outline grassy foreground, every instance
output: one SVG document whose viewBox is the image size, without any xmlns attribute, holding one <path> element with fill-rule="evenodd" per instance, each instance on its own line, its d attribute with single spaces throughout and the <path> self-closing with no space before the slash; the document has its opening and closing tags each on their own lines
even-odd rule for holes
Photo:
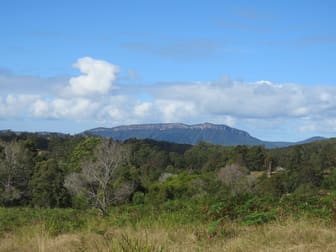
<svg viewBox="0 0 336 252">
<path fill-rule="evenodd" d="M 192 216 L 186 209 L 182 211 L 154 213 L 149 211 L 141 214 L 131 209 L 120 211 L 112 211 L 109 217 L 100 217 L 97 212 L 79 212 L 75 210 L 57 209 L 50 210 L 20 209 L 0 209 L 0 229 L 0 251 L 77 251 L 245 251 L 336 251 L 336 231 L 332 223 L 318 218 L 287 218 L 283 220 L 278 219 L 261 225 L 245 225 L 234 221 L 210 222 L 197 215 Z"/>
<path fill-rule="evenodd" d="M 225 227 L 225 232 L 219 236 L 213 237 L 208 234 L 208 230 L 206 226 L 196 226 L 182 225 L 178 227 L 170 228 L 163 227 L 155 224 L 149 227 L 134 227 L 130 226 L 116 227 L 109 227 L 102 233 L 83 231 L 52 236 L 46 232 L 42 226 L 26 227 L 17 232 L 5 234 L 0 240 L 0 251 L 118 251 L 336 251 L 336 232 L 333 228 L 320 222 L 305 220 L 294 221 L 288 220 L 283 223 L 271 223 L 260 226 L 253 226 L 245 227 L 232 223 L 227 223 Z"/>
</svg>

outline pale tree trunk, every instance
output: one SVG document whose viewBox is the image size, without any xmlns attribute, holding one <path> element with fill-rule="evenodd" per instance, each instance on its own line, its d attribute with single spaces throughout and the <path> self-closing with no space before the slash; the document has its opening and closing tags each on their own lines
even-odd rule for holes
<svg viewBox="0 0 336 252">
<path fill-rule="evenodd" d="M 110 204 L 111 197 L 110 192 L 110 184 L 113 179 L 116 170 L 121 164 L 128 156 L 128 153 L 123 145 L 117 142 L 110 140 L 103 139 L 101 143 L 97 146 L 92 160 L 87 161 L 81 165 L 82 170 L 80 176 L 84 179 L 85 183 L 81 182 L 73 176 L 68 179 L 74 181 L 80 182 L 78 183 L 87 194 L 91 200 L 91 201 L 95 202 L 95 206 L 101 210 L 103 214 L 107 214 L 107 209 Z M 71 184 L 71 181 L 66 181 L 66 185 L 69 190 L 74 192 L 79 190 L 75 185 Z"/>
<path fill-rule="evenodd" d="M 21 144 L 16 142 L 7 143 L 5 142 L 0 142 L 0 146 L 2 146 L 2 156 L 0 159 L 0 184 L 2 185 L 4 194 L 2 196 L 8 200 L 17 199 L 22 192 L 17 191 L 17 186 L 15 180 L 18 176 L 21 176 L 23 171 L 22 160 L 25 154 L 24 150 Z"/>
<path fill-rule="evenodd" d="M 272 174 L 272 160 L 269 160 L 268 164 L 267 173 L 267 177 L 270 178 Z"/>
</svg>

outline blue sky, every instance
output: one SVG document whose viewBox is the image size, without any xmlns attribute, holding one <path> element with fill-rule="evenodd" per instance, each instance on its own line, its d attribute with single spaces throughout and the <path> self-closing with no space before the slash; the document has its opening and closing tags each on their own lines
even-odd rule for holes
<svg viewBox="0 0 336 252">
<path fill-rule="evenodd" d="M 137 123 L 170 122 L 200 123 L 205 121 L 225 124 L 245 130 L 258 137 L 269 140 L 299 140 L 313 135 L 334 136 L 336 131 L 336 77 L 334 73 L 336 53 L 336 32 L 335 1 L 179 1 L 34 1 L 4 0 L 0 3 L 0 129 L 27 130 L 31 131 L 48 130 L 75 133 L 93 127 Z"/>
</svg>

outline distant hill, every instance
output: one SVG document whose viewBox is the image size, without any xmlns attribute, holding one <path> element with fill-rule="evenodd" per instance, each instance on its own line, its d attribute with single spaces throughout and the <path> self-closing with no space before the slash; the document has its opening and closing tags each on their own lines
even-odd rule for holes
<svg viewBox="0 0 336 252">
<path fill-rule="evenodd" d="M 144 139 L 149 139 L 186 144 L 196 144 L 202 141 L 225 146 L 248 145 L 262 145 L 268 148 L 274 148 L 283 147 L 317 141 L 324 139 L 321 137 L 315 137 L 299 142 L 274 142 L 264 141 L 254 137 L 245 131 L 230 127 L 226 125 L 220 125 L 208 123 L 190 125 L 179 123 L 167 123 L 163 124 L 145 124 L 121 126 L 110 128 L 96 128 L 85 131 L 84 134 L 93 135 L 104 137 L 111 137 L 117 140 L 126 140 L 131 138 Z"/>
</svg>

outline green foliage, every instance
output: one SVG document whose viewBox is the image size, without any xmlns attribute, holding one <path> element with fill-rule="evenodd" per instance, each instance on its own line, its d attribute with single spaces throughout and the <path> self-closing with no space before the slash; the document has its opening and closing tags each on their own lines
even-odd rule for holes
<svg viewBox="0 0 336 252">
<path fill-rule="evenodd" d="M 206 172 L 207 171 L 213 171 L 225 165 L 229 161 L 231 153 L 231 148 L 215 145 L 210 144 L 202 142 L 185 152 L 184 157 L 186 167 L 193 170 Z"/>
<path fill-rule="evenodd" d="M 90 203 L 88 197 L 84 194 L 76 194 L 78 195 L 73 195 L 71 199 L 72 200 L 71 204 L 72 208 L 77 209 L 79 209 L 84 210 L 89 208 L 90 207 Z"/>
<path fill-rule="evenodd" d="M 126 164 L 129 157 L 128 149 L 123 145 L 110 139 L 104 139 L 95 147 L 93 155 L 91 159 L 81 163 L 81 171 L 72 173 L 67 176 L 64 183 L 66 187 L 72 195 L 86 195 L 92 205 L 100 209 L 104 215 L 107 213 L 107 209 L 114 201 L 118 204 L 128 202 L 134 190 L 134 183 L 131 181 L 125 181 L 121 183 L 118 188 L 113 188 L 113 183 L 118 180 L 116 176 L 118 169 L 119 168 Z"/>
<path fill-rule="evenodd" d="M 243 219 L 242 223 L 246 225 L 253 225 L 262 224 L 275 220 L 277 217 L 277 212 L 274 210 L 270 210 L 272 211 L 262 212 L 256 212 L 246 215 Z"/>
<path fill-rule="evenodd" d="M 280 199 L 279 206 L 280 211 L 281 209 L 281 214 L 285 215 L 304 216 L 310 216 L 317 217 L 325 219 L 329 219 L 333 218 L 333 214 L 335 210 L 335 205 L 336 195 L 332 193 L 333 194 L 320 195 L 316 192 L 310 191 L 310 193 L 303 194 L 299 192 L 291 194 L 285 195 Z"/>
<path fill-rule="evenodd" d="M 40 162 L 36 164 L 35 170 L 31 181 L 30 182 L 30 187 L 32 194 L 32 199 L 31 204 L 36 207 L 65 207 L 70 205 L 69 195 L 63 185 L 64 181 L 64 171 L 59 167 L 57 162 L 53 159 L 48 159 L 50 160 Z"/>
<path fill-rule="evenodd" d="M 169 177 L 166 181 L 153 183 L 148 189 L 148 193 L 146 196 L 146 202 L 161 203 L 167 200 L 189 198 L 194 198 L 203 193 L 207 193 L 207 189 L 209 185 L 209 179 L 210 177 L 205 174 L 201 175 L 193 174 L 188 174 L 183 172 L 175 176 Z"/>
<path fill-rule="evenodd" d="M 138 221 L 150 212 L 153 219 L 156 211 L 164 211 L 164 217 L 173 222 L 189 220 L 194 220 L 202 215 L 210 222 L 208 234 L 217 236 L 226 232 L 224 226 L 227 219 L 248 224 L 260 224 L 285 216 L 313 216 L 329 220 L 336 214 L 334 191 L 336 187 L 336 139 L 279 149 L 268 150 L 258 146 L 251 147 L 247 146 L 223 147 L 202 142 L 194 146 L 144 140 L 131 139 L 123 143 L 118 143 L 118 147 L 128 150 L 119 154 L 123 161 L 111 166 L 112 170 L 106 172 L 103 168 L 115 163 L 113 152 L 106 152 L 98 148 L 105 141 L 95 137 L 73 136 L 53 134 L 42 135 L 27 133 L 17 134 L 9 132 L 1 135 L 0 150 L 0 206 L 30 206 L 47 208 L 64 207 L 71 207 L 75 209 L 88 209 L 92 206 L 101 207 L 106 211 L 114 204 L 127 212 L 117 214 L 119 219 L 112 222 L 121 224 Z M 54 218 L 46 221 L 51 233 L 64 232 Z M 63 186 L 74 189 L 71 197 Z M 266 170 L 270 166 L 272 170 L 271 176 L 266 176 Z M 68 216 L 61 216 L 62 222 L 69 223 Z M 239 169 L 224 169 L 238 164 Z M 191 216 L 181 214 L 181 208 Z M 4 225 L 9 226 L 5 222 L 8 218 L 4 216 Z M 23 217 L 16 222 L 26 221 Z M 72 229 L 65 224 L 65 230 Z"/>
<path fill-rule="evenodd" d="M 77 210 L 69 209 L 45 209 L 23 208 L 0 208 L 0 235 L 4 232 L 8 232 L 13 231 L 21 227 L 35 225 L 43 225 L 45 230 L 51 235 L 55 235 L 81 229 L 87 225 L 90 220 L 94 216 L 92 212 L 82 212 Z"/>
<path fill-rule="evenodd" d="M 226 223 L 225 219 L 221 218 L 220 219 L 213 221 L 208 224 L 207 233 L 209 238 L 217 237 L 223 239 L 221 238 L 227 239 L 232 238 L 236 236 L 236 230 L 224 224 Z"/>
<path fill-rule="evenodd" d="M 258 171 L 265 170 L 266 151 L 263 147 L 259 146 L 253 146 L 251 147 L 250 147 L 246 155 L 245 159 L 246 159 L 245 163 L 247 168 L 252 171 Z"/>
<path fill-rule="evenodd" d="M 81 141 L 82 141 L 83 137 L 79 136 L 60 135 L 56 134 L 50 134 L 52 135 L 47 135 L 48 141 L 48 154 L 49 158 L 53 158 L 54 159 L 58 162 L 61 167 L 63 167 L 67 168 L 71 154 L 76 145 Z"/>
<path fill-rule="evenodd" d="M 263 176 L 259 178 L 256 188 L 258 194 L 267 194 L 277 198 L 280 197 L 285 194 L 293 192 L 297 186 L 298 182 L 297 181 L 297 175 L 294 175 L 289 172 L 285 171 L 284 172 L 272 175 L 271 178 L 267 178 L 265 174 Z"/>
<path fill-rule="evenodd" d="M 249 150 L 247 146 L 243 145 L 239 145 L 235 147 L 234 147 L 232 155 L 232 161 L 241 165 L 242 166 L 246 166 L 246 162 L 248 151 Z"/>
<path fill-rule="evenodd" d="M 137 205 L 142 204 L 143 204 L 145 200 L 145 196 L 143 192 L 138 192 L 134 193 L 134 194 L 132 198 L 132 202 Z"/>
<path fill-rule="evenodd" d="M 230 196 L 220 201 L 218 201 L 211 205 L 208 210 L 207 213 L 210 219 L 215 220 L 221 219 L 223 218 L 233 220 L 235 219 L 240 220 L 244 220 L 248 216 L 259 212 L 264 213 L 272 211 L 276 204 L 276 203 L 272 197 L 266 195 L 264 196 L 258 196 L 250 194 L 242 194 L 238 195 Z"/>
<path fill-rule="evenodd" d="M 82 218 L 86 215 L 83 215 L 73 210 L 69 210 L 69 209 L 65 211 L 60 209 L 56 209 L 52 211 L 44 210 L 46 211 L 41 213 L 43 213 L 42 220 L 48 233 L 52 235 L 56 235 L 64 233 L 72 232 L 73 231 L 78 230 L 83 227 L 86 223 L 85 219 Z"/>
<path fill-rule="evenodd" d="M 329 170 L 329 174 L 325 176 L 324 177 L 322 184 L 323 189 L 336 190 L 336 170 L 334 167 L 330 172 Z"/>
<path fill-rule="evenodd" d="M 94 148 L 95 148 L 100 141 L 101 140 L 97 137 L 87 137 L 78 143 L 71 153 L 68 164 L 68 172 L 79 172 L 81 163 L 88 159 L 92 157 Z"/>
</svg>

